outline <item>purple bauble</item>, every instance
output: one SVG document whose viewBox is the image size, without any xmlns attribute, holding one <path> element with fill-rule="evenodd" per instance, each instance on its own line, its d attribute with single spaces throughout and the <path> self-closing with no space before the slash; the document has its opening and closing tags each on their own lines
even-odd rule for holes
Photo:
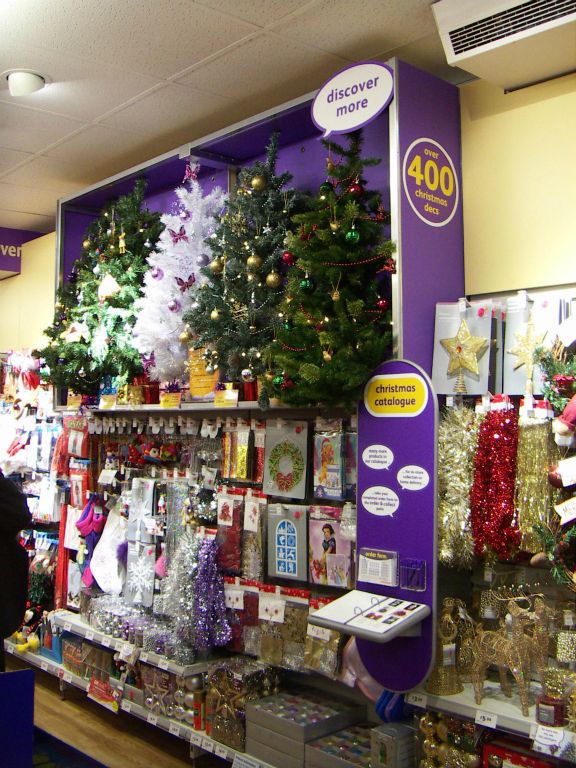
<svg viewBox="0 0 576 768">
<path fill-rule="evenodd" d="M 161 268 L 157 267 L 153 267 L 150 273 L 153 279 L 158 280 L 162 280 L 164 276 L 164 272 Z"/>
<path fill-rule="evenodd" d="M 202 267 L 207 265 L 208 264 L 210 259 L 209 258 L 208 254 L 200 254 L 197 258 L 197 264 Z"/>
<path fill-rule="evenodd" d="M 181 305 L 180 302 L 176 299 L 172 299 L 168 304 L 168 309 L 172 312 L 177 312 L 181 309 Z"/>
</svg>

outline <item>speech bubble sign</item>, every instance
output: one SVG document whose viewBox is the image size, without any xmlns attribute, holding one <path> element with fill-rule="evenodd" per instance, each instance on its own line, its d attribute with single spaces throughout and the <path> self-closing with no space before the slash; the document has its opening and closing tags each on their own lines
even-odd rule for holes
<svg viewBox="0 0 576 768">
<path fill-rule="evenodd" d="M 313 102 L 311 110 L 312 120 L 317 127 L 324 132 L 324 138 L 333 133 L 346 133 L 362 127 L 371 121 L 387 107 L 393 96 L 393 73 L 389 66 L 377 61 L 366 61 L 342 69 L 322 85 Z"/>
<path fill-rule="evenodd" d="M 392 490 L 383 486 L 373 486 L 366 489 L 362 495 L 361 501 L 364 508 L 368 512 L 377 516 L 393 516 L 399 505 L 399 499 L 396 493 Z"/>
<path fill-rule="evenodd" d="M 414 491 L 421 490 L 429 484 L 430 478 L 428 472 L 422 467 L 415 465 L 406 465 L 399 470 L 397 474 L 397 480 L 403 490 L 409 490 Z"/>
<path fill-rule="evenodd" d="M 365 465 L 373 469 L 387 469 L 392 463 L 394 459 L 393 453 L 387 446 L 375 444 L 365 448 L 362 454 L 362 460 Z"/>
</svg>

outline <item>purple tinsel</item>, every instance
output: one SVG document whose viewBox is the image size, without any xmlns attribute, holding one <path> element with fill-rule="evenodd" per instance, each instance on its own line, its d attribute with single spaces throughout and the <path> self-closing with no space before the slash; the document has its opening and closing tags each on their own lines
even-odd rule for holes
<svg viewBox="0 0 576 768">
<path fill-rule="evenodd" d="M 127 568 L 128 550 L 128 541 L 126 540 L 120 543 L 117 547 L 116 552 L 116 556 L 118 561 L 125 569 Z"/>
<path fill-rule="evenodd" d="M 195 648 L 199 651 L 207 651 L 213 646 L 225 646 L 231 638 L 231 629 L 226 618 L 226 614 L 223 577 L 217 565 L 217 555 L 218 545 L 214 539 L 205 539 L 202 543 L 198 556 L 198 569 L 195 583 L 193 613 L 195 630 Z"/>
</svg>

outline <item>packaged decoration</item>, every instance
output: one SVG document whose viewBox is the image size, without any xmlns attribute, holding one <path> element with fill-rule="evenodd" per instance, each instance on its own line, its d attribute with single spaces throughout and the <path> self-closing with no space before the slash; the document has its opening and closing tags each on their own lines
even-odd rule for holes
<svg viewBox="0 0 576 768">
<path fill-rule="evenodd" d="M 218 563 L 224 573 L 240 575 L 242 567 L 242 545 L 243 527 L 244 489 L 221 486 L 216 493 L 217 509 L 217 521 Z"/>
<path fill-rule="evenodd" d="M 304 668 L 324 675 L 330 678 L 334 679 L 338 673 L 340 667 L 343 636 L 337 631 L 323 627 L 307 624 L 307 628 L 304 651 Z M 331 598 L 311 598 L 309 606 L 310 613 L 330 603 Z"/>
<path fill-rule="evenodd" d="M 344 433 L 344 452 L 345 474 L 345 498 L 351 500 L 355 500 L 356 496 L 357 478 L 358 471 L 357 462 L 357 441 L 358 435 L 355 427 L 351 425 Z M 354 423 L 356 422 L 356 418 L 354 418 Z"/>
<path fill-rule="evenodd" d="M 89 459 L 89 442 L 88 421 L 86 417 L 78 416 L 64 416 L 63 421 L 63 429 L 65 449 L 68 455 L 78 458 L 85 459 Z"/>
<path fill-rule="evenodd" d="M 312 506 L 309 511 L 308 526 L 309 561 L 309 579 L 310 583 L 346 588 L 351 586 L 352 570 L 352 542 L 342 535 L 340 517 L 343 510 L 333 507 L 322 507 Z"/>
<path fill-rule="evenodd" d="M 305 754 L 306 764 L 309 768 L 351 768 L 356 765 L 365 768 L 370 768 L 372 751 L 371 740 L 372 725 L 354 725 L 306 744 Z"/>
<path fill-rule="evenodd" d="M 307 508 L 302 505 L 281 504 L 268 504 L 267 546 L 268 552 L 268 577 L 273 578 L 280 578 L 306 581 L 307 575 Z"/>
<path fill-rule="evenodd" d="M 253 419 L 251 426 L 254 437 L 254 442 L 252 468 L 252 481 L 259 484 L 263 482 L 264 474 L 265 441 L 266 435 L 266 422 L 262 420 L 257 420 Z"/>
<path fill-rule="evenodd" d="M 263 491 L 269 495 L 300 499 L 304 498 L 306 494 L 307 444 L 308 424 L 303 421 L 284 421 L 278 420 L 276 426 L 267 426 L 266 430 L 265 453 L 265 462 L 263 484 Z"/>
<path fill-rule="evenodd" d="M 313 480 L 314 494 L 315 498 L 323 498 L 341 500 L 345 499 L 345 439 L 341 420 L 328 420 L 318 417 L 316 422 L 313 445 L 313 467 L 314 475 Z"/>
<path fill-rule="evenodd" d="M 242 574 L 244 578 L 254 580 L 262 580 L 264 576 L 264 540 L 267 504 L 267 497 L 263 492 L 248 488 L 245 494 L 242 545 Z"/>
</svg>

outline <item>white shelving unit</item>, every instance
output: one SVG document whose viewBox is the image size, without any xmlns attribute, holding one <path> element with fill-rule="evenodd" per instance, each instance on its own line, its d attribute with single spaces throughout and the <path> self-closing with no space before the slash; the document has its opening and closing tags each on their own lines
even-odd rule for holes
<svg viewBox="0 0 576 768">
<path fill-rule="evenodd" d="M 42 655 L 28 651 L 21 652 L 16 650 L 17 645 L 8 640 L 4 640 L 4 646 L 5 652 L 25 661 L 31 665 L 41 670 L 57 677 L 63 682 L 74 686 L 84 691 L 88 690 L 88 681 L 72 673 L 64 668 L 63 665 Z"/>
</svg>

